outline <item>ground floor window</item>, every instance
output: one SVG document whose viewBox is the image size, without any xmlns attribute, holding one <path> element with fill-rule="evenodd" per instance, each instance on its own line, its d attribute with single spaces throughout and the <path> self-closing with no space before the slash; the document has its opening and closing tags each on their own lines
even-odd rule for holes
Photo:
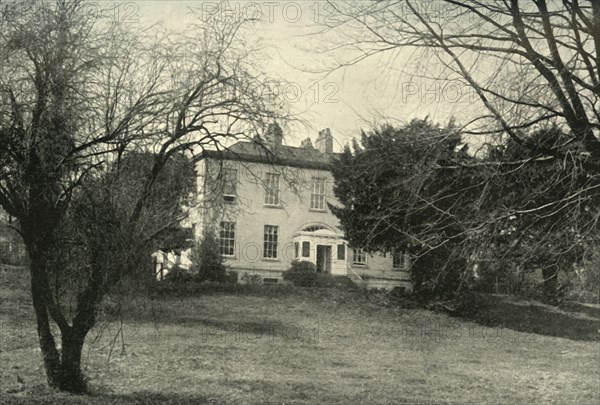
<svg viewBox="0 0 600 405">
<path fill-rule="evenodd" d="M 219 243 L 220 249 L 220 253 L 225 256 L 234 256 L 235 252 L 235 223 L 222 221 L 220 224 Z"/>
<path fill-rule="evenodd" d="M 345 260 L 345 245 L 343 244 L 338 244 L 337 249 L 337 259 L 340 260 Z"/>
<path fill-rule="evenodd" d="M 396 271 L 400 271 L 405 270 L 408 268 L 409 262 L 408 256 L 406 253 L 398 252 L 394 252 L 392 258 L 393 256 L 393 270 Z"/>
<path fill-rule="evenodd" d="M 366 265 L 367 256 L 366 253 L 363 249 L 359 248 L 354 248 L 353 251 L 353 264 L 358 265 Z"/>
<path fill-rule="evenodd" d="M 263 258 L 277 258 L 278 236 L 278 226 L 268 225 L 264 225 L 264 241 Z"/>
<path fill-rule="evenodd" d="M 302 256 L 305 257 L 310 257 L 310 242 L 308 241 L 303 241 L 302 244 Z"/>
</svg>

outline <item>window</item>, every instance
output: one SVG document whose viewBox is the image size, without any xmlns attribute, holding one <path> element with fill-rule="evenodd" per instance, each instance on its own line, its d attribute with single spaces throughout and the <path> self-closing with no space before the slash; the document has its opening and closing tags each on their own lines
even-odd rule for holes
<svg viewBox="0 0 600 405">
<path fill-rule="evenodd" d="M 237 173 L 237 170 L 233 169 L 223 169 L 222 173 L 223 181 L 223 198 L 225 203 L 230 204 L 234 204 L 236 200 Z"/>
<path fill-rule="evenodd" d="M 234 256 L 235 250 L 235 222 L 220 222 L 220 228 L 219 239 L 220 253 L 225 256 Z"/>
<path fill-rule="evenodd" d="M 264 243 L 263 258 L 277 258 L 278 236 L 278 226 L 266 225 L 264 227 Z"/>
<path fill-rule="evenodd" d="M 308 232 L 315 232 L 319 230 L 326 230 L 327 228 L 323 226 L 319 225 L 311 225 L 304 228 L 303 231 Z"/>
<path fill-rule="evenodd" d="M 397 252 L 399 253 L 393 253 L 393 270 L 396 271 L 407 270 L 409 266 L 409 258 L 407 254 L 405 253 Z"/>
<path fill-rule="evenodd" d="M 325 210 L 325 180 L 316 178 L 313 180 L 313 184 L 311 196 L 311 204 L 309 208 L 319 210 Z"/>
<path fill-rule="evenodd" d="M 279 198 L 280 190 L 279 185 L 280 175 L 273 173 L 267 173 L 267 176 L 265 186 L 265 204 L 270 205 L 279 205 Z"/>
<path fill-rule="evenodd" d="M 305 257 L 310 257 L 310 243 L 309 241 L 305 241 L 303 242 L 302 243 L 302 256 Z"/>
<path fill-rule="evenodd" d="M 364 250 L 359 248 L 355 248 L 354 250 L 353 248 L 353 264 L 360 265 L 365 265 L 366 263 L 366 253 Z"/>
<path fill-rule="evenodd" d="M 294 257 L 297 258 L 299 257 L 299 242 L 295 242 L 294 245 L 294 253 L 295 251 Z"/>
<path fill-rule="evenodd" d="M 340 260 L 345 260 L 345 245 L 343 244 L 338 244 L 337 249 L 337 259 Z"/>
</svg>

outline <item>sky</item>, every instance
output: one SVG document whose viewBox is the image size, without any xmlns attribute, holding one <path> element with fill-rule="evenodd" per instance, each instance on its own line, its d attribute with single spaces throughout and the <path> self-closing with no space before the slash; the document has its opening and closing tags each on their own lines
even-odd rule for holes
<svg viewBox="0 0 600 405">
<path fill-rule="evenodd" d="M 305 121 L 308 125 L 292 125 L 285 134 L 284 143 L 297 146 L 302 139 L 310 136 L 314 143 L 319 129 L 330 128 L 336 140 L 335 149 L 339 150 L 362 130 L 386 122 L 404 122 L 428 116 L 434 121 L 444 123 L 452 116 L 459 116 L 473 104 L 473 96 L 466 87 L 456 83 L 424 80 L 417 78 L 420 69 L 434 62 L 415 57 L 414 51 L 404 50 L 370 58 L 358 64 L 333 71 L 324 69 L 332 64 L 335 54 L 319 52 L 332 44 L 328 42 L 337 34 L 324 35 L 318 33 L 325 21 L 335 21 L 338 17 L 333 9 L 324 1 L 229 1 L 227 5 L 217 1 L 106 1 L 92 3 L 107 7 L 115 7 L 120 21 L 143 26 L 159 23 L 170 29 L 182 30 L 197 18 L 206 19 L 216 16 L 253 17 L 258 19 L 253 28 L 252 36 L 267 48 L 264 63 L 265 73 L 289 83 L 284 97 L 290 104 L 292 113 Z M 191 13 L 190 8 L 196 8 L 196 14 Z"/>
</svg>

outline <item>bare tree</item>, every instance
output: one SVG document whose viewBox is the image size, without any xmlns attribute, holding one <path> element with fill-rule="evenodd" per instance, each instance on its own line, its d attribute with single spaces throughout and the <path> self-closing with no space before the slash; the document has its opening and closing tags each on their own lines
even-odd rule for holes
<svg viewBox="0 0 600 405">
<path fill-rule="evenodd" d="M 122 278 L 135 271 L 137 257 L 164 227 L 181 219 L 175 209 L 158 213 L 153 210 L 154 188 L 169 159 L 184 153 L 195 157 L 205 149 L 222 150 L 234 140 L 252 136 L 275 118 L 282 118 L 281 109 L 264 92 L 263 81 L 249 47 L 240 38 L 244 22 L 224 21 L 194 25 L 183 35 L 167 35 L 156 30 L 138 31 L 126 26 L 96 19 L 86 14 L 83 1 L 59 1 L 55 3 L 40 2 L 30 10 L 25 2 L 3 5 L 0 15 L 0 205 L 15 218 L 30 257 L 31 288 L 40 346 L 49 385 L 73 392 L 84 392 L 86 388 L 80 366 L 82 348 L 87 334 L 95 324 L 98 307 L 104 297 Z M 140 187 L 130 189 L 127 204 L 113 204 L 125 188 L 106 181 L 124 156 L 131 152 L 153 152 L 154 159 Z M 81 250 L 84 260 L 75 262 L 64 256 L 65 230 L 81 224 L 107 221 L 100 234 L 81 229 L 87 249 Z M 50 323 L 59 326 L 61 344 L 58 348 Z M 105 193 L 90 191 L 89 184 L 103 184 Z M 66 272 L 71 271 L 77 283 L 64 283 Z M 148 221 L 162 214 L 161 221 Z"/>
<path fill-rule="evenodd" d="M 560 145 L 544 148 L 543 153 L 550 156 L 565 157 L 560 147 L 566 144 L 579 144 L 583 146 L 577 157 L 585 167 L 596 173 L 600 170 L 600 111 L 598 101 L 600 94 L 600 2 L 571 0 L 548 3 L 544 0 L 521 1 L 517 0 L 490 2 L 474 0 L 438 0 L 431 2 L 408 0 L 386 0 L 375 2 L 330 2 L 338 12 L 337 21 L 328 25 L 347 34 L 335 50 L 343 49 L 348 57 L 337 66 L 353 64 L 378 54 L 408 49 L 418 51 L 410 57 L 417 58 L 426 54 L 436 56 L 440 62 L 437 79 L 460 80 L 474 91 L 487 113 L 478 114 L 466 125 L 468 134 L 507 134 L 520 145 L 533 147 L 522 134 L 522 130 L 554 124 L 562 128 L 568 135 Z"/>
<path fill-rule="evenodd" d="M 476 96 L 473 104 L 463 111 L 461 130 L 466 140 L 478 135 L 491 136 L 492 142 L 473 142 L 486 145 L 478 153 L 481 161 L 439 165 L 439 170 L 465 170 L 475 165 L 488 177 L 482 180 L 481 196 L 470 205 L 470 212 L 480 218 L 466 228 L 471 248 L 479 244 L 479 249 L 496 245 L 499 237 L 514 230 L 508 250 L 527 245 L 527 264 L 542 267 L 545 279 L 556 285 L 556 276 L 560 268 L 567 269 L 575 263 L 565 263 L 564 257 L 582 256 L 579 247 L 597 243 L 599 210 L 597 205 L 600 187 L 600 1 L 581 1 L 509 0 L 492 2 L 473 0 L 440 0 L 429 2 L 414 0 L 384 0 L 375 2 L 330 1 L 330 6 L 336 10 L 336 18 L 327 20 L 325 30 L 339 41 L 328 49 L 335 62 L 329 69 L 338 69 L 380 56 L 389 56 L 388 74 L 405 75 L 399 82 L 415 77 L 442 82 L 459 81 Z M 420 71 L 411 71 L 405 57 L 412 58 Z M 438 200 L 428 199 L 423 204 L 439 208 Z M 471 257 L 486 258 L 472 250 Z M 403 66 L 392 66 L 395 60 Z M 461 255 L 470 255 L 467 249 Z"/>
</svg>

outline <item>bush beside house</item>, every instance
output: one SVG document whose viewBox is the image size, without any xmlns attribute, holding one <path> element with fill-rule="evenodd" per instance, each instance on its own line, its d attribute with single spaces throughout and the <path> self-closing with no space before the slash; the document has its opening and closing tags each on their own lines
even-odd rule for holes
<svg viewBox="0 0 600 405">
<path fill-rule="evenodd" d="M 309 287 L 313 287 L 317 285 L 318 275 L 316 271 L 316 267 L 313 263 L 306 261 L 299 261 L 295 260 L 291 262 L 291 268 L 283 273 L 283 279 L 290 282 L 296 286 Z"/>
</svg>

